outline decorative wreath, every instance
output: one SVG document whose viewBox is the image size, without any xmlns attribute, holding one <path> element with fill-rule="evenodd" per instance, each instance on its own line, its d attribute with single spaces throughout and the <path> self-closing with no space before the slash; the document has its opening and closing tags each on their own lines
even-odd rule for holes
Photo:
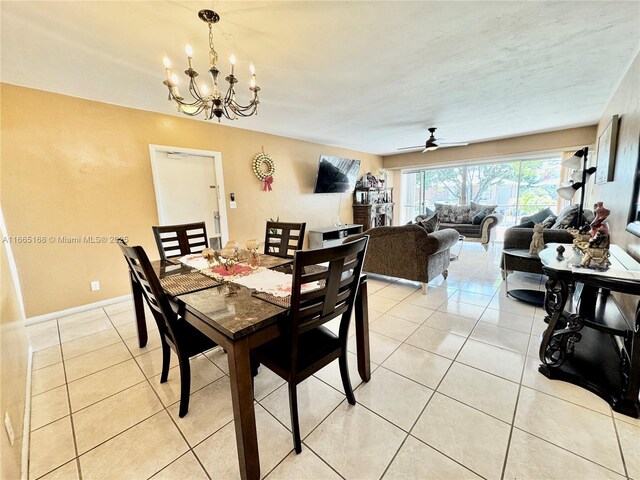
<svg viewBox="0 0 640 480">
<path fill-rule="evenodd" d="M 272 189 L 271 186 L 276 169 L 275 163 L 269 155 L 263 152 L 256 155 L 253 161 L 253 171 L 257 178 L 263 182 L 263 191 L 269 191 Z M 262 164 L 266 164 L 267 168 L 267 171 L 263 171 Z"/>
</svg>

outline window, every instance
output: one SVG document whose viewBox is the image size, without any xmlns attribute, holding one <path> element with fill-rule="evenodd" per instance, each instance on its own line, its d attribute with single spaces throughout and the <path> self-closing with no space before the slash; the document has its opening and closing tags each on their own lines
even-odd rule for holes
<svg viewBox="0 0 640 480">
<path fill-rule="evenodd" d="M 556 213 L 562 205 L 555 191 L 561 183 L 561 159 L 559 155 L 551 158 L 532 160 L 522 160 L 451 167 L 426 169 L 403 172 L 402 179 L 401 220 L 404 224 L 429 208 L 433 209 L 435 203 L 443 203 L 467 205 L 472 201 L 483 204 L 498 204 L 497 210 L 504 218 L 500 225 L 501 229 L 517 224 L 522 216 L 534 213 L 549 206 Z"/>
</svg>

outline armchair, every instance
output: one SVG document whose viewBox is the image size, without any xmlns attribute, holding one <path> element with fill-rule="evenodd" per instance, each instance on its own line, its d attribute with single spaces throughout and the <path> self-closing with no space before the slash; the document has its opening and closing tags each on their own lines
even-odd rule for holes
<svg viewBox="0 0 640 480">
<path fill-rule="evenodd" d="M 459 236 L 457 231 L 449 228 L 439 230 L 429 234 L 421 227 L 415 224 L 402 226 L 385 226 L 372 228 L 361 234 L 348 237 L 344 242 L 352 242 L 368 234 L 369 240 L 363 271 L 396 277 L 422 282 L 422 293 L 426 295 L 426 283 L 441 274 L 446 278 L 448 274 L 447 270 L 450 260 L 450 248 L 457 243 Z"/>
</svg>

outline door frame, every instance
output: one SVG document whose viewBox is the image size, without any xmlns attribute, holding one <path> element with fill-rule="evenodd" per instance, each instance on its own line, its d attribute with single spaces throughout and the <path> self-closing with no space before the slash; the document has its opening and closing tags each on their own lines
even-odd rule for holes
<svg viewBox="0 0 640 480">
<path fill-rule="evenodd" d="M 213 159 L 216 182 L 216 192 L 218 199 L 219 212 L 220 218 L 221 240 L 223 247 L 229 239 L 228 222 L 228 218 L 226 208 L 226 198 L 224 184 L 222 157 L 222 152 L 161 145 L 149 144 L 150 157 L 158 217 L 158 221 L 161 225 L 164 221 L 164 213 L 162 207 L 161 194 L 158 188 L 158 170 L 156 153 L 161 152 L 182 154 L 205 157 Z"/>
</svg>

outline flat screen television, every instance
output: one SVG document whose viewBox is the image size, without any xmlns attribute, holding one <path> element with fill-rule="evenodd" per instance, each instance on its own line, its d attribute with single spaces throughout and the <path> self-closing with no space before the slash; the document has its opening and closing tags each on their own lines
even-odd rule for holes
<svg viewBox="0 0 640 480">
<path fill-rule="evenodd" d="M 360 171 L 360 160 L 321 155 L 315 184 L 314 193 L 344 193 L 353 191 Z"/>
</svg>

